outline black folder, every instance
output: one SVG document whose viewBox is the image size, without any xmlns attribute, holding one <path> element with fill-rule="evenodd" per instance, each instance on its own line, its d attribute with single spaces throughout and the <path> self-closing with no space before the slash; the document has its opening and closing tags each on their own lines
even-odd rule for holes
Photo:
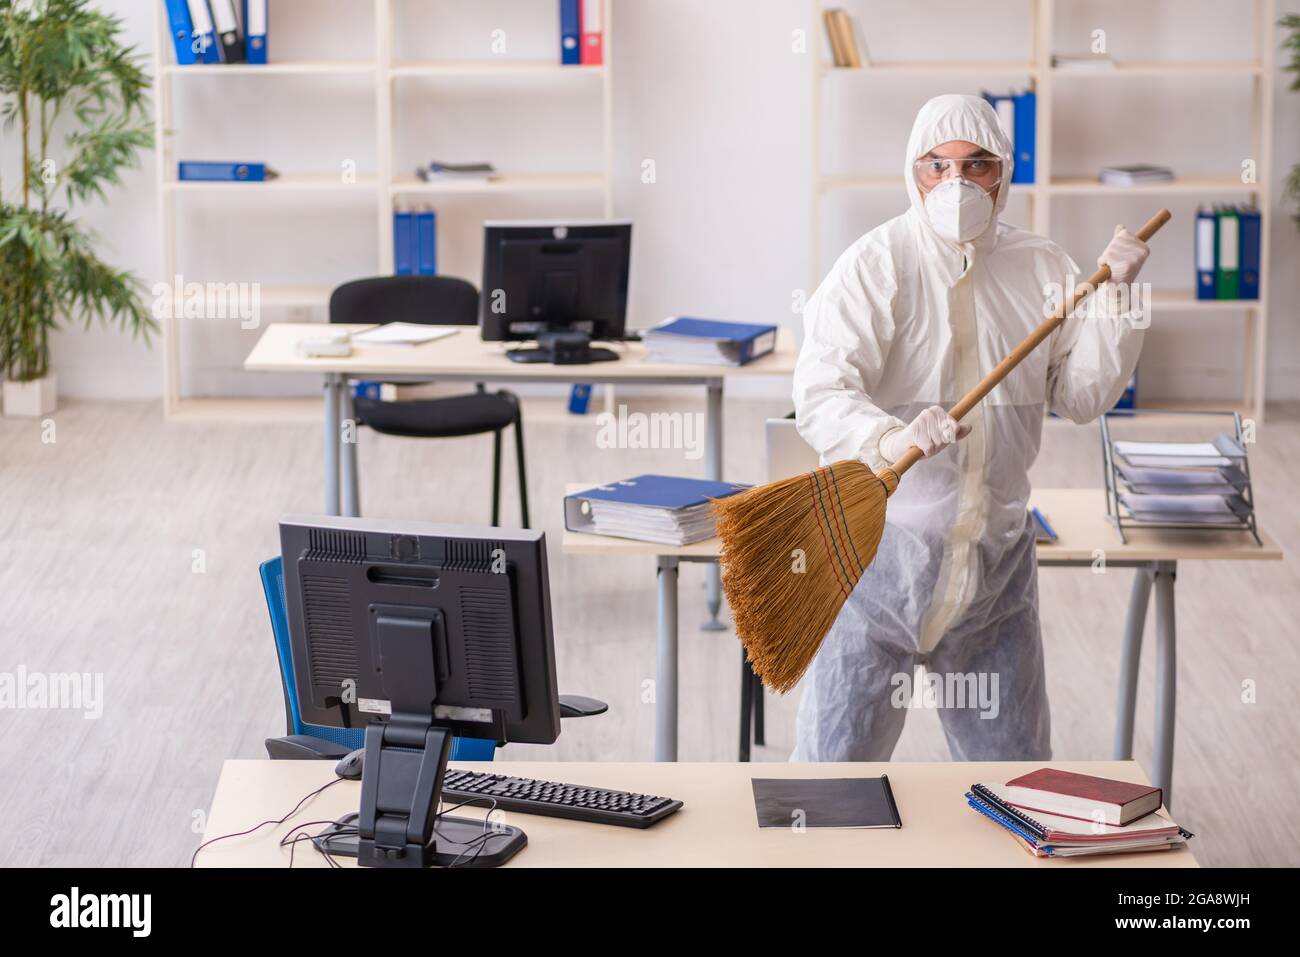
<svg viewBox="0 0 1300 957">
<path fill-rule="evenodd" d="M 788 828 L 801 826 L 811 828 L 901 828 L 902 824 L 887 776 L 883 774 L 876 778 L 753 778 L 752 785 L 758 822 L 760 828 Z"/>
</svg>

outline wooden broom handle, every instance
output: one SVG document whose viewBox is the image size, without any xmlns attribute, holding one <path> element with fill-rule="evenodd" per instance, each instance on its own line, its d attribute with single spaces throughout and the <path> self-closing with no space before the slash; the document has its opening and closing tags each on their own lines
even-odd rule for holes
<svg viewBox="0 0 1300 957">
<path fill-rule="evenodd" d="M 1079 303 L 1094 291 L 1096 287 L 1110 278 L 1111 273 L 1108 265 L 1103 264 L 1086 282 L 1077 286 L 1052 316 L 1045 320 L 973 388 L 948 411 L 951 416 L 959 421 L 1005 378 L 1011 371 L 1065 321 Z M 1145 242 L 1155 234 L 1172 216 L 1168 208 L 1162 208 L 1136 233 L 1137 238 Z M 890 468 L 899 477 L 924 456 L 920 449 L 913 445 Z"/>
</svg>

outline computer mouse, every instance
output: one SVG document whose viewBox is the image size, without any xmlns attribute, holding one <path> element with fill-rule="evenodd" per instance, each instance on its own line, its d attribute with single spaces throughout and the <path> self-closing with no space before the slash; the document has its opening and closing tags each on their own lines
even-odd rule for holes
<svg viewBox="0 0 1300 957">
<path fill-rule="evenodd" d="M 334 770 L 338 777 L 349 780 L 359 780 L 363 775 L 364 747 L 351 752 L 338 761 Z"/>
</svg>

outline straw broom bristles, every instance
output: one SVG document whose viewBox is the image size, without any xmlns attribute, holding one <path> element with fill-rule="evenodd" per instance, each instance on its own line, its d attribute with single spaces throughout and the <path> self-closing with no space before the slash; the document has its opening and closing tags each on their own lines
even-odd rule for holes
<svg viewBox="0 0 1300 957">
<path fill-rule="evenodd" d="M 752 667 L 767 687 L 784 694 L 796 685 L 811 662 L 847 598 L 876 553 L 884 529 L 887 498 L 898 485 L 898 476 L 888 468 L 877 474 L 857 460 L 847 460 L 713 502 L 722 546 L 723 584 L 739 636 L 746 649 Z"/>
</svg>

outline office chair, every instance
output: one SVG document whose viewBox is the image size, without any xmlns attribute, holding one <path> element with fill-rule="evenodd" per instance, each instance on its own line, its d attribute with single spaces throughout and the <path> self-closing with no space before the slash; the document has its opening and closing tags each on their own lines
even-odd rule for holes
<svg viewBox="0 0 1300 957">
<path fill-rule="evenodd" d="M 287 734 L 283 737 L 266 739 L 265 745 L 270 759 L 337 759 L 364 746 L 364 728 L 342 729 L 306 724 L 301 719 L 292 660 L 286 605 L 282 556 L 262 562 L 259 569 L 272 626 L 284 696 Z M 492 761 L 497 742 L 484 739 L 454 737 L 449 760 L 468 761 Z M 559 699 L 561 718 L 589 717 L 605 713 L 609 708 L 605 702 L 582 695 L 560 694 Z"/>
<path fill-rule="evenodd" d="M 481 382 L 474 393 L 451 397 L 392 401 L 358 397 L 353 401 L 357 422 L 383 434 L 419 438 L 446 438 L 493 433 L 492 526 L 500 525 L 501 444 L 503 428 L 514 426 L 522 527 L 529 527 L 529 520 L 521 406 L 518 397 L 505 389 L 489 393 Z M 333 290 L 329 304 L 330 323 L 404 322 L 437 325 L 477 326 L 479 301 L 477 289 L 465 280 L 443 276 L 400 275 L 375 277 L 348 282 Z"/>
<path fill-rule="evenodd" d="M 265 739 L 268 757 L 275 759 L 339 759 L 354 750 L 364 747 L 364 728 L 342 729 L 306 724 L 301 719 L 290 649 L 282 559 L 278 556 L 260 564 L 260 573 L 272 625 L 284 695 L 287 734 L 283 737 Z M 491 761 L 497 744 L 490 740 L 467 738 L 453 738 L 450 759 L 466 761 Z"/>
</svg>

